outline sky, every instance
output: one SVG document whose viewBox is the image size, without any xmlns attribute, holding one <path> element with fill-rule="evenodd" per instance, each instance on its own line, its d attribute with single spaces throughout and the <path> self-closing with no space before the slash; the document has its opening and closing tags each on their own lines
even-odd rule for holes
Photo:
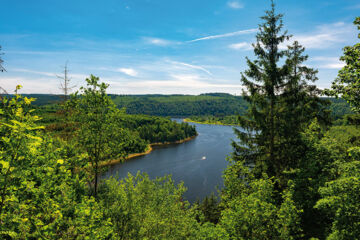
<svg viewBox="0 0 360 240">
<path fill-rule="evenodd" d="M 263 14 L 270 6 L 270 0 L 101 0 L 0 0 L 1 11 L 0 18 L 0 40 L 6 72 L 0 73 L 0 86 L 11 93 L 17 84 L 23 85 L 22 93 L 46 93 L 57 94 L 61 93 L 59 77 L 67 63 L 72 85 L 77 85 L 73 90 L 85 84 L 85 80 L 91 73 L 109 84 L 108 93 L 120 94 L 196 94 L 212 92 L 223 92 L 240 95 L 242 88 L 239 74 L 247 69 L 246 58 L 255 59 L 251 44 L 256 41 L 255 36 Z M 360 0 L 275 0 L 277 12 L 284 14 L 284 27 L 293 37 L 291 41 L 297 40 L 304 46 L 309 57 L 305 65 L 318 69 L 318 88 L 328 88 L 336 77 L 338 71 L 344 64 L 339 60 L 344 46 L 352 45 L 359 41 L 357 37 L 358 32 L 353 23 L 356 16 L 360 16 Z"/>
</svg>

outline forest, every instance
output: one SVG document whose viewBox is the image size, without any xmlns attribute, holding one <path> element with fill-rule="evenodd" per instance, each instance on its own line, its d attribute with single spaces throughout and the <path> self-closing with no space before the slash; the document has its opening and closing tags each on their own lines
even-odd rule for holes
<svg viewBox="0 0 360 240">
<path fill-rule="evenodd" d="M 0 239 L 247 239 L 287 239 L 360 239 L 360 91 L 360 43 L 344 47 L 342 60 L 346 64 L 339 72 L 330 89 L 320 90 L 313 84 L 317 79 L 317 72 L 306 64 L 308 58 L 299 42 L 295 41 L 285 49 L 279 47 L 286 39 L 291 39 L 283 25 L 283 15 L 277 14 L 274 3 L 261 19 L 253 48 L 255 57 L 246 59 L 248 67 L 241 75 L 241 84 L 248 90 L 240 97 L 218 94 L 206 94 L 199 96 L 111 96 L 106 93 L 108 85 L 92 75 L 86 79 L 86 85 L 60 103 L 34 105 L 35 98 L 20 94 L 21 86 L 17 86 L 14 95 L 1 96 L 0 114 Z M 224 185 L 218 198 L 212 195 L 197 203 L 191 204 L 182 197 L 187 188 L 183 184 L 176 185 L 170 176 L 160 176 L 152 181 L 146 174 L 129 175 L 120 181 L 114 177 L 99 181 L 103 163 L 112 159 L 125 159 L 128 154 L 145 150 L 148 143 L 171 142 L 196 135 L 196 130 L 186 123 L 178 124 L 165 117 L 146 116 L 142 114 L 166 116 L 209 116 L 224 117 L 219 119 L 209 117 L 207 121 L 236 122 L 242 129 L 234 129 L 237 139 L 232 142 L 233 152 L 228 160 L 229 164 L 223 175 Z M 333 101 L 332 107 L 324 95 L 342 99 Z M 360 16 L 353 21 L 360 32 Z"/>
<path fill-rule="evenodd" d="M 117 113 L 113 120 L 116 125 L 116 128 L 122 130 L 127 137 L 126 138 L 131 142 L 126 149 L 127 154 L 138 153 L 145 151 L 149 144 L 154 144 L 169 143 L 179 141 L 196 136 L 197 134 L 195 127 L 185 123 L 177 123 L 169 118 L 145 115 L 134 114 L 130 115 L 123 110 L 116 109 Z M 77 128 L 77 123 L 72 121 L 67 112 L 66 108 L 59 100 L 59 104 L 35 105 L 33 107 L 34 113 L 40 117 L 39 123 L 45 127 L 45 131 L 54 136 L 67 140 L 73 140 L 73 133 Z"/>
<path fill-rule="evenodd" d="M 193 95 L 121 95 L 109 94 L 109 95 L 118 108 L 124 108 L 127 114 L 142 114 L 158 116 L 173 117 L 187 117 L 192 119 L 195 117 L 218 117 L 217 121 L 221 122 L 223 117 L 232 118 L 237 115 L 244 115 L 248 107 L 248 103 L 244 100 L 242 96 L 234 96 L 230 94 L 220 93 L 205 93 L 207 94 Z M 349 105 L 344 99 L 331 97 L 323 97 L 329 101 L 329 105 L 327 107 L 331 112 L 333 119 L 336 120 L 347 114 L 351 114 L 352 112 Z M 35 98 L 38 100 L 33 104 L 38 106 L 51 105 L 58 102 L 61 102 L 62 97 L 61 95 L 39 94 L 24 94 L 24 96 Z M 222 123 L 229 124 L 229 118 Z"/>
</svg>

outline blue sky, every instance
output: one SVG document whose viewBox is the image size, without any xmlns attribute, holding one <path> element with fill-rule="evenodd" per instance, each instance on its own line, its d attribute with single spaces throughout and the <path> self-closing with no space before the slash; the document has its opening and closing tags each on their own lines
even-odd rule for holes
<svg viewBox="0 0 360 240">
<path fill-rule="evenodd" d="M 245 57 L 253 58 L 251 43 L 255 42 L 256 29 L 265 10 L 269 8 L 270 0 L 209 0 L 104 0 L 100 1 L 86 0 L 1 0 L 0 29 L 0 44 L 4 53 L 3 58 L 7 72 L 0 74 L 0 85 L 10 92 L 18 84 L 23 85 L 22 93 L 60 93 L 59 80 L 56 76 L 61 74 L 62 68 L 67 60 L 73 84 L 80 86 L 84 84 L 84 79 L 91 74 L 98 76 L 110 85 L 108 93 L 127 94 L 161 93 L 166 94 L 196 94 L 208 92 L 226 92 L 234 94 L 241 94 L 240 72 L 246 70 Z M 356 16 L 360 16 L 360 2 L 356 0 L 302 0 L 276 0 L 277 11 L 284 14 L 285 29 L 306 48 L 309 59 L 306 64 L 319 70 L 317 85 L 322 88 L 329 87 L 343 64 L 338 60 L 344 46 L 355 44 L 358 32 L 352 23 Z"/>
</svg>

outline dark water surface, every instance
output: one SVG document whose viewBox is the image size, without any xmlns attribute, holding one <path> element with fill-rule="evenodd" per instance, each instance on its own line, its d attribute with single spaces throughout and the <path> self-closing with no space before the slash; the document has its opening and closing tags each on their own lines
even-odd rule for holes
<svg viewBox="0 0 360 240">
<path fill-rule="evenodd" d="M 223 187 L 222 174 L 227 165 L 226 157 L 232 152 L 231 139 L 236 139 L 231 126 L 210 125 L 196 124 L 191 124 L 196 126 L 197 131 L 199 135 L 193 140 L 180 144 L 157 148 L 147 155 L 129 160 L 121 164 L 118 164 L 110 167 L 103 177 L 106 178 L 117 175 L 121 178 L 127 177 L 128 171 L 135 176 L 138 171 L 147 173 L 152 178 L 154 178 L 171 174 L 173 180 L 177 183 L 183 181 L 188 190 L 183 196 L 191 202 L 195 201 L 197 198 L 202 199 L 213 192 L 217 193 L 217 187 Z M 178 118 L 176 121 L 180 121 Z"/>
</svg>

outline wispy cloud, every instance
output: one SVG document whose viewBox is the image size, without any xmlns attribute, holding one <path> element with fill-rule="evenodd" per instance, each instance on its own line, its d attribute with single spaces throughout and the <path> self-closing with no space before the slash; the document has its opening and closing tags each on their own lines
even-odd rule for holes
<svg viewBox="0 0 360 240">
<path fill-rule="evenodd" d="M 18 72 L 27 73 L 39 75 L 52 77 L 56 77 L 56 74 L 55 73 L 40 71 L 36 71 L 27 69 L 17 68 L 12 68 L 14 69 L 9 69 L 9 71 Z"/>
<path fill-rule="evenodd" d="M 58 54 L 61 52 L 49 51 L 17 51 L 10 50 L 6 51 L 7 54 L 11 54 L 28 55 L 51 55 Z"/>
<path fill-rule="evenodd" d="M 187 41 L 188 43 L 200 41 L 207 40 L 222 38 L 231 37 L 241 35 L 250 34 L 255 32 L 258 30 L 255 28 L 253 29 L 241 30 L 239 31 L 228 33 L 216 35 L 212 35 Z"/>
<path fill-rule="evenodd" d="M 132 77 L 136 77 L 138 74 L 138 72 L 132 68 L 119 68 L 115 70 L 118 72 L 120 72 Z"/>
<path fill-rule="evenodd" d="M 230 44 L 228 47 L 235 50 L 242 50 L 246 51 L 248 50 L 252 50 L 252 46 L 251 43 L 245 42 L 242 42 L 238 43 Z"/>
<path fill-rule="evenodd" d="M 356 37 L 356 29 L 352 24 L 348 24 L 343 22 L 338 22 L 336 23 L 323 25 L 319 26 L 312 32 L 305 34 L 295 34 L 292 40 L 296 40 L 307 49 L 327 49 L 336 45 L 336 44 L 348 42 L 348 40 Z"/>
<path fill-rule="evenodd" d="M 227 6 L 233 9 L 240 9 L 244 8 L 244 5 L 241 3 L 237 1 L 229 1 L 227 4 Z"/>
<path fill-rule="evenodd" d="M 341 63 L 330 63 L 323 65 L 319 66 L 319 68 L 324 69 L 340 69 L 344 67 L 345 65 L 346 64 L 339 62 Z"/>
<path fill-rule="evenodd" d="M 172 61 L 169 60 L 167 61 L 173 64 L 184 66 L 189 68 L 194 69 L 200 70 L 212 76 L 213 75 L 210 71 L 205 68 L 201 66 L 190 64 L 182 62 Z"/>
<path fill-rule="evenodd" d="M 177 42 L 164 39 L 159 38 L 145 37 L 143 38 L 147 44 L 149 44 L 159 46 L 167 46 L 175 44 L 177 44 Z"/>
<path fill-rule="evenodd" d="M 310 61 L 315 63 L 316 68 L 323 69 L 340 69 L 345 66 L 345 63 L 341 61 L 340 61 L 338 57 L 313 57 Z"/>
<path fill-rule="evenodd" d="M 21 68 L 11 68 L 7 70 L 10 72 L 16 72 L 32 74 L 41 76 L 52 77 L 55 79 L 59 76 L 59 74 L 51 72 L 39 71 L 27 69 Z M 69 77 L 75 80 L 85 80 L 85 79 L 90 76 L 84 74 L 78 73 L 69 73 Z"/>
</svg>

